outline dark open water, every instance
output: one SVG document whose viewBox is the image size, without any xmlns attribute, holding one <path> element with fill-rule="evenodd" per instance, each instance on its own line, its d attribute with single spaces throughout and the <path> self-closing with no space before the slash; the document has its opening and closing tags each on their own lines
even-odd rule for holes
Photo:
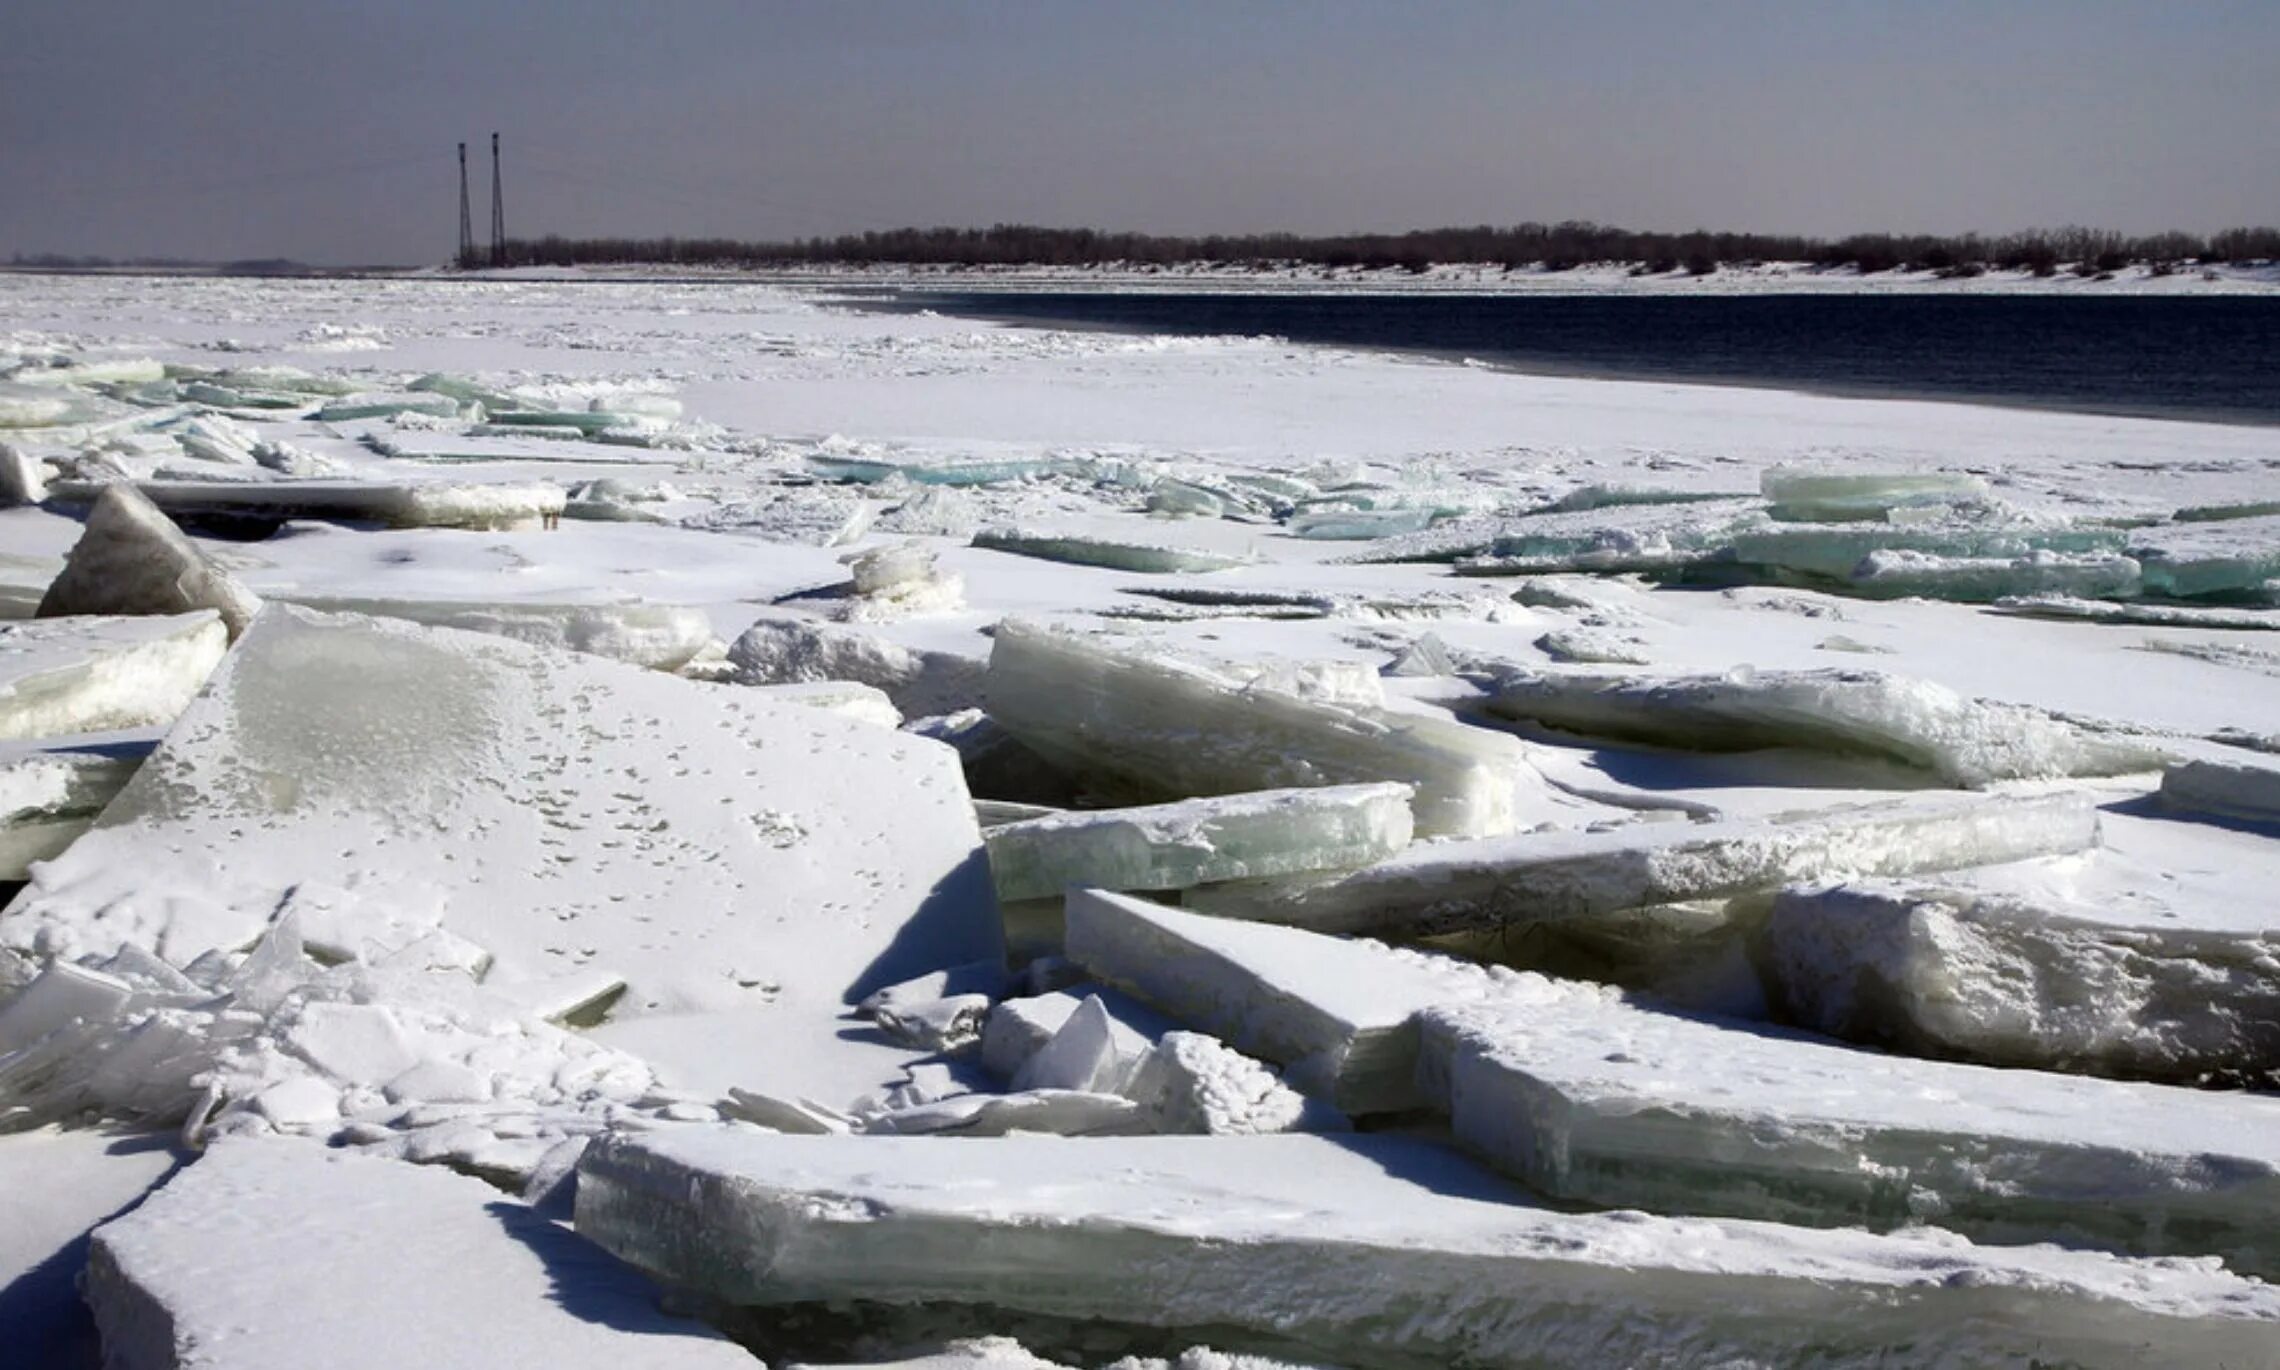
<svg viewBox="0 0 2280 1370">
<path fill-rule="evenodd" d="M 2280 424 L 2280 297 L 2213 298 L 1875 295 L 1639 296 L 1405 296 L 925 292 L 901 296 L 901 305 L 989 319 L 1190 335 L 1277 335 L 1294 341 L 1467 357 L 1523 371 L 1784 387 L 1845 394 L 1946 399 L 2214 421 Z"/>
</svg>

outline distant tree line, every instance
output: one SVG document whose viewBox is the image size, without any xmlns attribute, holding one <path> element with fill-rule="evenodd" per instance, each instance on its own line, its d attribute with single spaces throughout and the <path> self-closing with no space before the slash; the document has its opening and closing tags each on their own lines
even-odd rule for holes
<svg viewBox="0 0 2280 1370">
<path fill-rule="evenodd" d="M 1209 264 L 1237 268 L 1305 267 L 1425 270 L 1436 264 L 1481 264 L 1560 271 L 1588 264 L 1628 264 L 1636 274 L 1708 273 L 1721 266 L 1783 261 L 1873 273 L 1901 269 L 1968 278 L 1993 267 L 2050 276 L 2067 269 L 2087 277 L 2142 263 L 2161 274 L 2187 266 L 2280 260 L 2280 228 L 2238 228 L 2205 237 L 2176 232 L 2134 237 L 2080 226 L 1996 236 L 1857 234 L 1833 241 L 1799 236 L 1696 231 L 1684 233 L 1635 232 L 1585 221 L 1421 230 L 1398 234 L 1166 236 L 1007 224 L 986 228 L 913 228 L 776 242 L 673 238 L 510 239 L 506 256 L 515 266 L 626 263 L 752 266 L 903 264 L 961 267 Z M 470 268 L 487 264 L 488 250 L 459 264 Z"/>
</svg>

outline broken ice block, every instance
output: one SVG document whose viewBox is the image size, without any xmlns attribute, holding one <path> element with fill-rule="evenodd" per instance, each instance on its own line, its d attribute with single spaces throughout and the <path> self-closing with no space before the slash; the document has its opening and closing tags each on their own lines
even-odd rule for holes
<svg viewBox="0 0 2280 1370">
<path fill-rule="evenodd" d="M 1210 572 L 1249 564 L 1254 558 L 1191 547 L 1145 543 L 1074 534 L 1060 535 L 1027 532 L 1001 527 L 984 529 L 973 535 L 972 546 L 1040 559 L 1142 573 Z"/>
<path fill-rule="evenodd" d="M 456 528 L 489 531 L 550 526 L 560 517 L 566 499 L 562 488 L 551 484 L 483 485 L 447 482 L 410 484 L 331 480 L 235 481 L 229 482 L 152 480 L 136 482 L 136 490 L 172 518 L 271 523 L 294 519 L 333 519 L 376 523 L 393 528 Z M 52 490 L 56 500 L 89 503 L 110 487 L 64 481 Z"/>
<path fill-rule="evenodd" d="M 1269 689 L 1246 688 L 1206 668 L 1010 619 L 997 628 L 986 693 L 992 715 L 1025 744 L 1068 771 L 1150 798 L 1214 795 L 1290 787 L 1398 780 L 1414 786 L 1412 810 L 1418 835 L 1492 835 L 1514 827 L 1522 791 L 1540 787 L 1517 739 L 1438 717 L 1309 701 Z"/>
<path fill-rule="evenodd" d="M 1380 949 L 1296 930 L 1210 917 L 1104 891 L 1075 889 L 1067 898 L 1067 953 L 1092 973 L 1243 1052 L 1284 1066 L 1291 1084 L 1354 1115 L 1406 1110 L 1423 1103 L 1415 1087 L 1416 1035 L 1411 1019 L 1421 1007 L 1463 996 L 1462 986 L 1427 963 L 1389 959 Z"/>
<path fill-rule="evenodd" d="M 260 609 L 260 600 L 228 573 L 210 562 L 170 520 L 132 485 L 107 486 L 95 500 L 83 532 L 67 556 L 66 567 L 49 586 L 37 611 L 43 617 L 90 614 L 179 614 L 195 610 L 217 611 L 233 640 Z"/>
<path fill-rule="evenodd" d="M 2234 520 L 2161 525 L 2131 533 L 2128 554 L 2140 561 L 2147 590 L 2182 598 L 2221 595 L 2260 599 L 2265 583 L 2280 579 L 2280 514 Z"/>
<path fill-rule="evenodd" d="M 1983 502 L 1990 495 L 1986 481 L 1968 474 L 1931 471 L 1900 472 L 1836 471 L 1778 465 L 1762 472 L 1760 488 L 1778 520 L 1805 522 L 1837 522 L 1882 518 L 1894 510 Z"/>
<path fill-rule="evenodd" d="M 1521 976 L 1490 1000 L 1421 1013 L 1421 1088 L 1445 1108 L 1459 1143 L 1550 1197 L 1614 1207 L 1880 1229 L 1920 1223 L 1959 1230 L 1982 1241 L 2090 1244 L 2142 1255 L 2216 1255 L 2244 1274 L 2280 1270 L 2280 1099 L 1887 1056 L 1804 1035 L 1665 1013 L 1625 1003 L 1599 987 Z"/>
<path fill-rule="evenodd" d="M 562 604 L 328 597 L 289 595 L 282 599 L 319 612 L 361 614 L 505 637 L 532 645 L 586 653 L 663 671 L 678 671 L 714 641 L 710 620 L 701 610 L 676 606 L 636 604 Z"/>
<path fill-rule="evenodd" d="M 209 610 L 157 617 L 78 616 L 0 623 L 0 741 L 170 724 L 200 689 L 227 649 L 222 619 Z"/>
<path fill-rule="evenodd" d="M 768 541 L 823 547 L 840 546 L 862 537 L 878 512 L 876 503 L 838 490 L 807 487 L 773 491 L 727 502 L 681 520 L 683 526 L 749 534 Z"/>
<path fill-rule="evenodd" d="M 934 551 L 916 542 L 904 542 L 841 557 L 850 568 L 852 594 L 840 605 L 844 617 L 854 621 L 886 621 L 916 614 L 948 612 L 965 606 L 963 577 L 938 568 Z"/>
<path fill-rule="evenodd" d="M 494 1370 L 502 1365 L 609 1366 L 614 1370 L 725 1370 L 754 1364 L 749 1354 L 698 1323 L 660 1313 L 656 1287 L 600 1249 L 476 1179 L 289 1140 L 218 1143 L 138 1208 L 95 1232 L 83 1289 L 102 1335 L 105 1363 L 126 1370 L 304 1370 L 319 1363 L 333 1370 Z"/>
<path fill-rule="evenodd" d="M 2196 627 L 2235 631 L 2280 631 L 2280 612 L 2150 603 L 2109 603 L 2052 595 L 2005 597 L 1992 606 L 1996 612 L 2026 617 L 2154 626 Z"/>
<path fill-rule="evenodd" d="M 1075 1012 L 1088 1000 L 1099 1002 L 1107 1015 L 1118 1053 L 1132 1062 L 1143 1058 L 1154 1042 L 1176 1026 L 1144 1005 L 1113 990 L 1087 984 L 1070 990 L 1008 1000 L 991 1009 L 980 1044 L 983 1066 L 998 1078 L 1011 1082 L 1027 1062 L 1046 1046 Z"/>
<path fill-rule="evenodd" d="M 1991 1063 L 2182 1081 L 2216 1078 L 2262 1083 L 2280 1076 L 2280 928 L 2270 914 L 2270 892 L 2280 880 L 2280 843 L 2251 832 L 2110 810 L 2100 815 L 2101 843 L 2078 856 L 1961 869 L 1935 880 L 1873 880 L 1784 890 L 1762 930 L 1757 960 L 1796 1022 L 1848 1038 Z"/>
<path fill-rule="evenodd" d="M 1503 717 L 1528 720 L 1567 731 L 1698 751 L 1732 751 L 1785 746 L 1843 754 L 1878 756 L 1930 771 L 1948 783 L 1976 788 L 1998 780 L 2109 775 L 2160 768 L 2160 752 L 2135 741 L 2089 733 L 2027 707 L 1972 700 L 1934 682 L 1860 669 L 1740 670 L 1727 673 L 1673 676 L 1574 672 L 1516 673 L 1503 679 L 1485 708 Z"/>
<path fill-rule="evenodd" d="M 1258 792 L 1138 808 L 1065 812 L 991 828 L 985 835 L 999 897 L 1006 901 L 1055 896 L 1071 885 L 1092 885 L 1114 890 L 1171 890 L 1212 881 L 1362 867 L 1407 846 L 1411 835 L 1408 785 L 1376 784 Z"/>
<path fill-rule="evenodd" d="M 376 393 L 338 397 L 325 404 L 314 416 L 318 421 L 328 423 L 392 417 L 403 414 L 413 414 L 439 418 L 457 418 L 461 412 L 460 402 L 448 395 L 432 393 L 390 395 Z"/>
<path fill-rule="evenodd" d="M 2013 596 L 2051 594 L 2095 598 L 2133 597 L 2141 587 L 2140 565 L 2129 557 L 2107 554 L 2068 554 L 2040 551 L 2016 558 L 1952 558 L 1919 552 L 1895 550 L 1872 552 L 1851 572 L 1846 587 L 1851 594 L 1872 598 L 1923 597 L 1955 602 L 1985 603 Z"/>
<path fill-rule="evenodd" d="M 1149 1129 L 1162 1134 L 1249 1135 L 1304 1131 L 1344 1131 L 1345 1119 L 1283 1084 L 1274 1071 L 1205 1034 L 1179 1031 L 1166 1034 L 1135 1066 L 1121 1091 L 1136 1102 Z"/>
<path fill-rule="evenodd" d="M 1934 871 L 2081 850 L 2097 840 L 2098 813 L 2083 795 L 2054 794 L 1989 798 L 1937 795 L 1760 820 L 1741 819 L 1702 824 L 1651 823 L 1591 832 L 1553 831 L 1470 842 L 1421 845 L 1355 874 L 1326 880 L 1289 879 L 1204 886 L 1185 895 L 1187 905 L 1226 916 L 1291 924 L 1323 931 L 1402 937 L 1581 918 L 1658 905 L 1759 893 L 1807 880 Z"/>
<path fill-rule="evenodd" d="M 982 692 L 983 664 L 955 653 L 906 649 L 872 632 L 808 620 L 787 618 L 758 620 L 729 647 L 729 658 L 740 684 L 757 685 L 827 682 L 855 682 L 881 689 L 905 715 L 917 717 L 948 713 L 970 706 Z"/>
<path fill-rule="evenodd" d="M 926 1139 L 792 1137 L 692 1128 L 605 1138 L 584 1155 L 577 1192 L 577 1230 L 633 1263 L 735 1306 L 852 1302 L 974 1304 L 976 1320 L 1002 1327 L 1006 1310 L 1179 1329 L 1211 1327 L 1213 1343 L 1351 1365 L 1870 1364 L 1901 1347 L 1918 1363 L 1999 1364 L 2031 1357 L 2117 1370 L 2142 1366 L 2149 1346 L 2169 1362 L 2271 1367 L 2280 1337 L 2280 1293 L 2205 1265 L 2136 1262 L 2051 1248 L 1987 1249 L 1947 1236 L 1798 1230 L 1767 1224 L 1556 1212 L 1534 1206 L 1442 1148 L 1402 1138 L 1293 1136 L 1101 1139 L 1012 1138 L 957 1147 Z"/>
<path fill-rule="evenodd" d="M 798 683 L 744 686 L 760 697 L 827 711 L 843 717 L 890 729 L 900 728 L 905 720 L 886 692 L 872 686 L 850 681 L 813 681 Z"/>
<path fill-rule="evenodd" d="M 2042 553 L 2086 557 L 2122 554 L 2128 538 L 2118 529 L 2015 520 L 1955 519 L 1918 523 L 1775 524 L 1737 530 L 1728 542 L 1732 560 L 1744 568 L 1791 573 L 1842 587 L 1850 583 L 1862 562 L 1876 555 L 1905 552 L 1938 558 L 1979 561 L 2024 559 Z"/>
<path fill-rule="evenodd" d="M 0 509 L 40 503 L 46 499 L 49 470 L 47 463 L 19 450 L 10 444 L 0 442 Z"/>
<path fill-rule="evenodd" d="M 2235 760 L 2193 759 L 2178 761 L 2165 768 L 2158 797 L 2162 805 L 2176 811 L 2207 814 L 2259 823 L 2280 824 L 2280 762 L 2243 758 Z"/>
<path fill-rule="evenodd" d="M 498 638 L 276 606 L 265 613 L 100 822 L 36 878 L 0 919 L 0 944 L 60 957 L 136 944 L 182 966 L 207 951 L 251 944 L 288 891 L 308 881 L 348 888 L 383 906 L 440 900 L 439 926 L 491 951 L 493 981 L 549 980 L 571 971 L 609 971 L 630 983 L 618 1015 L 797 1003 L 820 1007 L 932 969 L 999 956 L 1000 934 L 981 843 L 953 752 L 923 739 L 591 657 L 551 652 Z"/>
<path fill-rule="evenodd" d="M 56 856 L 85 830 L 134 773 L 156 743 L 155 736 L 118 735 L 110 739 L 46 740 L 0 743 L 0 881 L 26 880 L 29 864 Z"/>
</svg>

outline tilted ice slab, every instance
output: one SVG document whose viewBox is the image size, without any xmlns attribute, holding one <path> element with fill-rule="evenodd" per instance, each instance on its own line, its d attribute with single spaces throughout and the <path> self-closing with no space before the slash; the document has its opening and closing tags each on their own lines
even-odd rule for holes
<svg viewBox="0 0 2280 1370">
<path fill-rule="evenodd" d="M 2047 1248 L 1991 1250 L 1942 1235 L 1884 1237 L 1741 1222 L 1559 1213 L 1535 1207 L 1437 1146 L 1391 1137 L 1013 1138 L 959 1145 L 921 1139 L 783 1137 L 694 1128 L 606 1139 L 583 1158 L 577 1195 L 578 1231 L 637 1264 L 736 1306 L 845 1301 L 962 1303 L 1053 1316 L 1214 1331 L 1345 1366 L 1685 1366 L 1749 1362 L 1813 1368 L 2021 1362 L 2031 1355 L 2082 1366 L 2139 1367 L 2153 1346 L 2167 1362 L 2270 1367 L 2280 1359 L 2280 1293 L 2202 1265 L 2141 1262 Z"/>
<path fill-rule="evenodd" d="M 1593 832 L 1550 832 L 1418 846 L 1373 867 L 1337 879 L 1229 883 L 1189 891 L 1186 904 L 1224 916 L 1291 924 L 1323 931 L 1400 937 L 1584 918 L 1644 907 L 1767 892 L 1798 881 L 1936 871 L 2080 850 L 2097 840 L 2097 813 L 2086 796 L 2056 795 L 1993 798 L 1935 795 L 1765 819 L 1645 824 Z"/>
<path fill-rule="evenodd" d="M 325 597 L 286 595 L 278 598 L 319 612 L 358 614 L 494 635 L 533 645 L 596 655 L 664 671 L 674 671 L 687 664 L 714 641 L 710 620 L 703 611 L 686 607 L 639 604 L 562 604 Z"/>
<path fill-rule="evenodd" d="M 1442 718 L 1305 700 L 1272 689 L 1243 686 L 1204 667 L 1010 619 L 997 629 L 987 680 L 988 710 L 1017 739 L 1065 769 L 1154 799 L 1389 780 L 1413 785 L 1415 829 L 1420 835 L 1491 835 L 1514 827 L 1521 793 L 1541 788 L 1518 740 Z"/>
<path fill-rule="evenodd" d="M 1986 481 L 1968 474 L 1931 471 L 1896 472 L 1834 471 L 1792 466 L 1774 466 L 1761 473 L 1760 487 L 1776 518 L 1791 521 L 1837 522 L 1885 517 L 1893 510 L 1984 501 L 1989 493 Z"/>
<path fill-rule="evenodd" d="M 1144 573 L 1207 572 L 1250 564 L 1252 558 L 1191 547 L 1112 539 L 1076 534 L 1031 533 L 1003 527 L 982 529 L 973 536 L 972 546 L 1041 559 Z"/>
<path fill-rule="evenodd" d="M 609 971 L 630 983 L 621 1013 L 827 1003 L 941 967 L 998 956 L 1001 940 L 980 841 L 955 755 L 948 748 L 807 708 L 493 637 L 275 606 L 263 615 L 104 818 L 0 914 L 0 944 L 54 957 L 106 952 L 130 942 L 181 965 L 207 951 L 248 946 L 298 886 L 342 888 L 352 909 L 414 911 L 492 954 L 492 982 L 542 981 L 575 971 Z"/>
<path fill-rule="evenodd" d="M 171 517 L 265 520 L 334 519 L 376 523 L 393 528 L 427 527 L 499 530 L 548 526 L 561 516 L 566 497 L 561 487 L 549 484 L 391 483 L 327 480 L 234 481 L 226 482 L 150 480 L 135 482 L 139 492 Z M 61 482 L 51 491 L 55 498 L 69 502 L 92 502 L 104 487 L 78 482 Z"/>
<path fill-rule="evenodd" d="M 241 633 L 262 602 L 231 575 L 209 561 L 169 518 L 131 485 L 109 486 L 96 498 L 79 539 L 67 555 L 65 568 L 48 586 L 37 610 L 41 616 L 96 614 L 178 614 L 195 610 L 217 611 L 231 638 Z"/>
<path fill-rule="evenodd" d="M 1529 720 L 1566 731 L 1701 751 L 1731 751 L 1783 747 L 1882 757 L 1930 771 L 1948 783 L 1976 787 L 2000 780 L 2109 775 L 2159 769 L 2161 753 L 2130 741 L 2090 734 L 2027 707 L 1972 700 L 1934 682 L 1857 669 L 1767 670 L 1740 669 L 1721 675 L 1658 676 L 1635 673 L 1549 672 L 1506 676 L 1484 707 L 1502 717 Z"/>
<path fill-rule="evenodd" d="M 1493 1001 L 1426 1010 L 1419 1018 L 1421 1088 L 1446 1110 L 1459 1143 L 1551 1197 L 1622 1208 L 1884 1229 L 1922 1221 L 1990 1241 L 2084 1243 L 2142 1255 L 2218 1255 L 2242 1273 L 2280 1273 L 2280 1099 L 1872 1054 L 1808 1036 L 1653 1011 L 1622 1002 L 1602 987 L 1523 976 Z"/>
<path fill-rule="evenodd" d="M 2270 894 L 2280 879 L 2280 844 L 2267 835 L 2109 811 L 2101 815 L 2101 844 L 2078 855 L 1960 870 L 1933 880 L 1871 880 L 1784 890 L 1762 931 L 1758 961 L 1796 1021 L 1847 1038 L 1993 1063 L 2189 1081 L 2210 1075 L 2258 1082 L 2280 1079 L 2280 918 Z"/>
<path fill-rule="evenodd" d="M 87 827 L 133 775 L 156 741 L 116 734 L 108 739 L 43 740 L 0 743 L 0 881 L 24 881 L 31 863 L 56 856 Z"/>
<path fill-rule="evenodd" d="M 1170 890 L 1207 882 L 1366 866 L 1406 847 L 1413 832 L 1407 785 L 1379 784 L 1257 792 L 1138 808 L 1066 812 L 995 827 L 984 835 L 1000 900 L 1030 899 L 1058 894 L 1070 885 L 1092 885 L 1115 890 Z"/>
<path fill-rule="evenodd" d="M 1431 962 L 1390 957 L 1380 948 L 1294 929 L 1198 915 L 1103 890 L 1075 890 L 1067 898 L 1067 953 L 1093 974 L 1243 1052 L 1286 1066 L 1291 1084 L 1353 1115 L 1401 1111 L 1423 1104 L 1415 1084 L 1417 1037 L 1412 1019 L 1421 1008 L 1466 996 L 1488 982 L 1454 978 Z"/>
<path fill-rule="evenodd" d="M 201 611 L 161 617 L 71 617 L 0 623 L 0 741 L 170 724 L 203 685 L 228 648 L 223 624 L 215 612 Z"/>
<path fill-rule="evenodd" d="M 134 1211 L 96 1231 L 84 1286 L 112 1370 L 308 1370 L 399 1370 L 406 1366 L 492 1370 L 506 1365 L 609 1366 L 616 1370 L 698 1370 L 753 1366 L 751 1355 L 697 1323 L 661 1313 L 654 1285 L 601 1250 L 477 1180 L 428 1168 L 340 1153 L 297 1140 L 218 1144 Z"/>
</svg>

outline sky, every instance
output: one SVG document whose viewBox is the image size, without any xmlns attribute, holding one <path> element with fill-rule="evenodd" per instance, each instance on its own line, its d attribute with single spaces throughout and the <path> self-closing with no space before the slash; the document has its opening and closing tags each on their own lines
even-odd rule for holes
<svg viewBox="0 0 2280 1370">
<path fill-rule="evenodd" d="M 489 133 L 503 135 L 506 221 L 511 235 L 799 237 L 904 225 L 1034 223 L 1173 233 L 1367 231 L 1579 218 L 1633 227 L 1806 233 L 2003 231 L 2076 223 L 2134 233 L 2280 223 L 2280 0 L 1382 0 L 646 0 L 383 0 L 6 0 L 0 11 L 0 252 L 413 264 L 448 259 L 457 244 L 456 142 L 469 142 L 477 237 L 489 228 Z"/>
</svg>

